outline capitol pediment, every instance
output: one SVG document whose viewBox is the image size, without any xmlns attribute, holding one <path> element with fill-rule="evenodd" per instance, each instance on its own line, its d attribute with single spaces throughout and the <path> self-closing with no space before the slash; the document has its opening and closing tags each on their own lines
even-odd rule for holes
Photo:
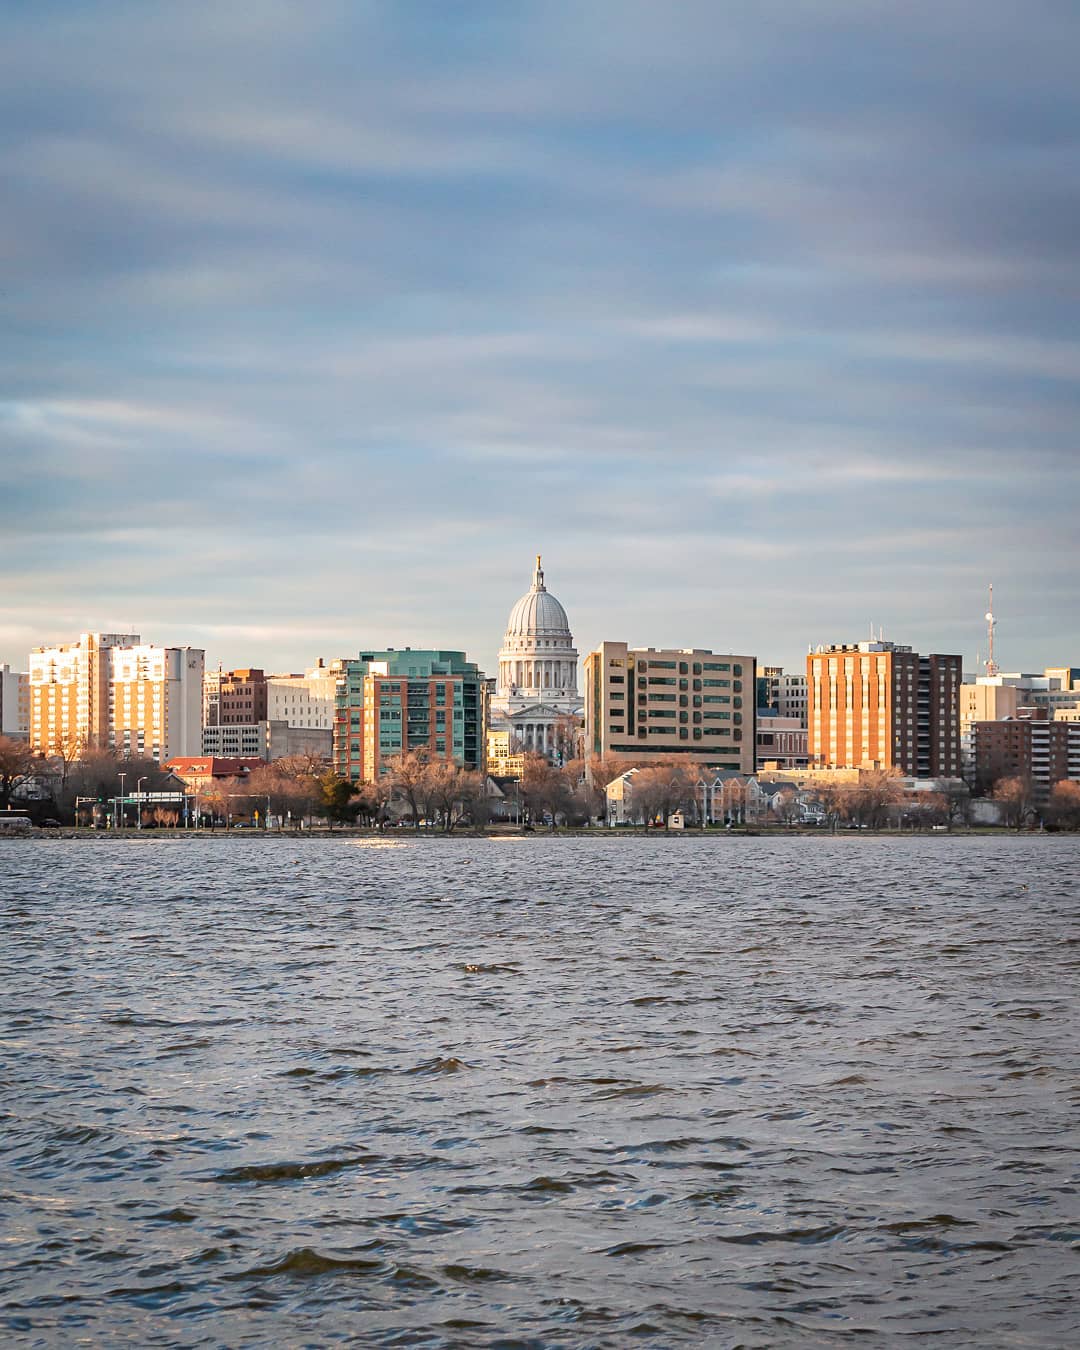
<svg viewBox="0 0 1080 1350">
<path fill-rule="evenodd" d="M 564 708 L 545 703 L 532 703 L 508 710 L 506 715 L 513 721 L 518 719 L 531 720 L 554 720 L 568 716 L 576 716 L 577 712 L 569 712 Z"/>
</svg>

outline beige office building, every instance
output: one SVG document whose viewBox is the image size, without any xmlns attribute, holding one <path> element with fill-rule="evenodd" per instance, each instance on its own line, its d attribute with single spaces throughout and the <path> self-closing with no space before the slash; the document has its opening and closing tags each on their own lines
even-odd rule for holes
<svg viewBox="0 0 1080 1350">
<path fill-rule="evenodd" d="M 202 649 L 160 647 L 143 643 L 137 634 L 81 634 L 78 642 L 38 648 L 30 653 L 30 744 L 43 753 L 76 753 L 83 749 L 105 748 L 164 761 L 173 757 L 201 752 L 203 657 Z"/>
<path fill-rule="evenodd" d="M 752 774 L 755 768 L 756 659 L 752 656 L 720 655 L 705 649 L 632 649 L 624 642 L 604 642 L 585 658 L 585 742 L 586 754 L 641 763 L 685 756 L 692 763 Z"/>
<path fill-rule="evenodd" d="M 1018 692 L 1015 686 L 978 681 L 972 683 L 963 683 L 960 687 L 960 731 L 962 736 L 966 734 L 974 722 L 994 721 L 1015 717 L 1018 705 Z"/>
</svg>

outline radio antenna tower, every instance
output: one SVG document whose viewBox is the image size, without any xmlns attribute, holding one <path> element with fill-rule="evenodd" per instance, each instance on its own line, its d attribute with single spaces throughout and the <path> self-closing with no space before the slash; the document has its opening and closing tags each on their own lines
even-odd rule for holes
<svg viewBox="0 0 1080 1350">
<path fill-rule="evenodd" d="M 988 658 L 985 664 L 985 669 L 987 677 L 995 677 L 999 672 L 999 667 L 994 658 L 994 630 L 996 626 L 993 610 L 993 587 L 992 582 L 989 587 L 989 608 L 985 616 L 988 627 Z"/>
</svg>

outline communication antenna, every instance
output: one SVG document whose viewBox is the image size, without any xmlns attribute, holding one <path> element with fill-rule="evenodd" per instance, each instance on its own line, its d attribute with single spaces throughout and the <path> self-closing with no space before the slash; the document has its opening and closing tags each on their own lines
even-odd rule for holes
<svg viewBox="0 0 1080 1350">
<path fill-rule="evenodd" d="M 999 667 L 994 658 L 994 631 L 996 624 L 993 612 L 993 586 L 990 582 L 989 591 L 989 607 L 985 617 L 988 627 L 988 658 L 985 664 L 986 675 L 991 678 L 999 673 Z"/>
</svg>

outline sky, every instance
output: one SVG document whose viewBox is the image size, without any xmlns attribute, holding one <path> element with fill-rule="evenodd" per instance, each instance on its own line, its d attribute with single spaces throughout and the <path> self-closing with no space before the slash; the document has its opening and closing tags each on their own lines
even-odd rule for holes
<svg viewBox="0 0 1080 1350">
<path fill-rule="evenodd" d="M 0 660 L 26 670 L 29 647 L 100 629 L 206 648 L 208 663 L 287 670 L 377 645 L 462 647 L 491 672 L 510 607 L 528 585 L 537 551 L 583 653 L 603 639 L 740 652 L 800 670 L 809 645 L 863 639 L 872 624 L 898 643 L 985 659 L 986 586 L 994 582 L 998 657 L 1006 670 L 1080 663 L 1080 308 L 1080 8 L 1071 0 L 670 0 L 420 1 L 38 1 L 7 6 L 0 55 Z"/>
</svg>

